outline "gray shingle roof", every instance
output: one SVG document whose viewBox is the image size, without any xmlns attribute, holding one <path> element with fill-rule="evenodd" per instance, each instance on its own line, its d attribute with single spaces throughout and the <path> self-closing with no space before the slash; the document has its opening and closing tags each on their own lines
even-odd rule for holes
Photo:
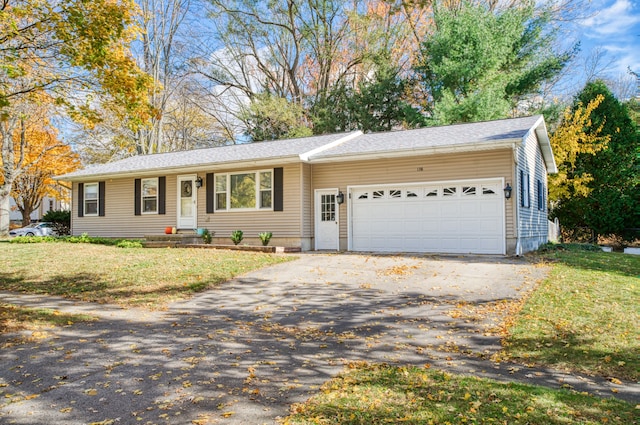
<svg viewBox="0 0 640 425">
<path fill-rule="evenodd" d="M 202 149 L 155 154 L 134 156 L 110 163 L 87 166 L 85 169 L 57 177 L 61 179 L 74 179 L 91 176 L 130 173 L 142 171 L 163 170 L 178 168 L 204 166 L 212 164 L 221 164 L 246 161 L 255 161 L 291 157 L 297 158 L 299 155 L 343 138 L 347 133 L 335 134 L 293 139 L 233 145 Z"/>
<path fill-rule="evenodd" d="M 540 116 L 528 117 L 409 130 L 364 134 L 354 132 L 266 142 L 244 144 L 159 154 L 135 156 L 110 163 L 91 166 L 75 172 L 57 177 L 62 180 L 80 180 L 87 177 L 149 172 L 160 170 L 183 169 L 189 167 L 197 168 L 234 163 L 275 160 L 307 161 L 311 162 L 355 158 L 368 155 L 393 155 L 410 154 L 414 152 L 452 148 L 463 150 L 481 147 L 489 148 L 502 142 L 521 140 L 540 120 Z"/>
<path fill-rule="evenodd" d="M 519 118 L 435 127 L 428 127 L 419 129 L 365 134 L 348 142 L 314 156 L 311 159 L 330 158 L 391 152 L 425 150 L 423 149 L 474 145 L 495 143 L 499 141 L 521 140 L 536 123 L 541 116 Z"/>
</svg>

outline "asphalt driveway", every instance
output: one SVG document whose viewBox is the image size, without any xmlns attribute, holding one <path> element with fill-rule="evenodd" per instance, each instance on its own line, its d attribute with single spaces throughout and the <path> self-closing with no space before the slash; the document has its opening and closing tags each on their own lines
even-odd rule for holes
<svg viewBox="0 0 640 425">
<path fill-rule="evenodd" d="M 273 423 L 279 417 L 285 416 L 290 403 L 301 402 L 352 361 L 424 364 L 501 379 L 540 383 L 557 387 L 567 382 L 588 392 L 610 394 L 607 382 L 492 363 L 486 359 L 500 347 L 498 338 L 488 331 L 499 319 L 497 305 L 520 298 L 547 270 L 528 264 L 524 260 L 493 257 L 432 257 L 302 254 L 301 259 L 247 274 L 185 302 L 174 304 L 167 311 L 155 312 L 85 304 L 53 298 L 0 293 L 6 302 L 97 314 L 100 321 L 56 329 L 52 338 L 0 350 L 0 422 L 24 424 L 205 424 L 210 423 L 243 424 Z M 619 392 L 619 397 L 638 398 L 637 389 Z"/>
</svg>

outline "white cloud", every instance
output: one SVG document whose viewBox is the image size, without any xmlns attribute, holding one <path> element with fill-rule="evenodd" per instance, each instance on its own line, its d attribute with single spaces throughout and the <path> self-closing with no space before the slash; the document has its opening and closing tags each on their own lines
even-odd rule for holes
<svg viewBox="0 0 640 425">
<path fill-rule="evenodd" d="M 610 71 L 617 74 L 623 74 L 627 73 L 629 68 L 633 70 L 640 70 L 640 56 L 637 55 L 638 45 L 607 44 L 601 46 L 607 54 L 607 56 L 611 62 L 609 68 Z"/>
<path fill-rule="evenodd" d="M 640 22 L 640 10 L 634 10 L 634 4 L 629 0 L 615 0 L 613 4 L 597 12 L 592 16 L 581 21 L 581 25 L 588 30 L 587 35 L 596 36 L 608 36 L 617 34 L 622 35 Z"/>
</svg>

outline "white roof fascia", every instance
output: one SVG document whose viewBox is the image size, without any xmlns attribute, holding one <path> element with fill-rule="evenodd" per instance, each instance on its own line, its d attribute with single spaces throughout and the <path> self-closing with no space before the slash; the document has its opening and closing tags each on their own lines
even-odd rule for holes
<svg viewBox="0 0 640 425">
<path fill-rule="evenodd" d="M 544 161 L 547 168 L 547 173 L 554 174 L 558 172 L 557 165 L 553 153 L 548 133 L 545 122 L 543 116 L 540 117 L 532 129 L 536 134 Z"/>
<path fill-rule="evenodd" d="M 382 151 L 348 155 L 336 156 L 327 156 L 315 159 L 308 161 L 312 163 L 341 162 L 369 159 L 401 158 L 411 156 L 428 155 L 469 152 L 493 150 L 506 148 L 513 149 L 515 143 L 520 143 L 522 139 L 505 139 L 498 142 L 494 141 L 485 142 L 462 145 L 429 147 L 410 149 L 395 151 Z"/>
<path fill-rule="evenodd" d="M 314 155 L 335 147 L 343 143 L 356 138 L 363 135 L 362 131 L 358 130 L 354 132 L 347 135 L 346 136 L 327 144 L 319 147 L 310 151 L 303 153 L 299 155 L 299 159 L 304 162 L 310 162 L 310 158 Z"/>
</svg>

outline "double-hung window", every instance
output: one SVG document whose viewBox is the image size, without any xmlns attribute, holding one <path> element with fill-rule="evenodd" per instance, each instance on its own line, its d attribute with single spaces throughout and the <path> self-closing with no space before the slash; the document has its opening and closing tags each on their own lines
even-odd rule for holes
<svg viewBox="0 0 640 425">
<path fill-rule="evenodd" d="M 84 183 L 83 206 L 84 216 L 98 216 L 99 212 L 98 208 L 99 198 L 99 183 Z"/>
<path fill-rule="evenodd" d="M 158 212 L 158 178 L 149 178 L 141 180 L 142 213 L 147 214 L 154 214 Z"/>
<path fill-rule="evenodd" d="M 272 202 L 273 196 L 273 172 L 270 170 L 222 174 L 215 174 L 215 194 L 216 210 L 249 210 L 262 209 L 269 210 L 273 208 Z"/>
</svg>

